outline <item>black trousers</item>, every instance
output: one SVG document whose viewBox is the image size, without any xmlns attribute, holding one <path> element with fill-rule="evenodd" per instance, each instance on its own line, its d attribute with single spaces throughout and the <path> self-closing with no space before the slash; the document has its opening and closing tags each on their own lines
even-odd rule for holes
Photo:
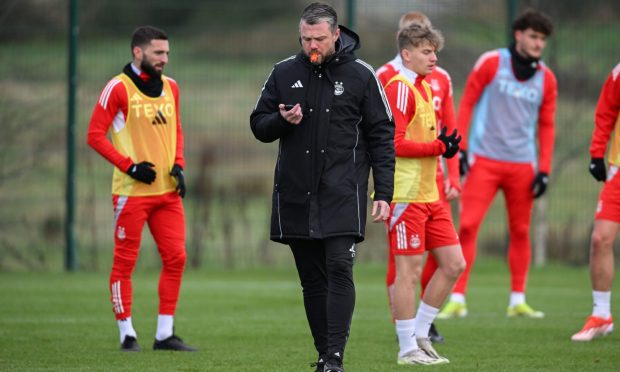
<svg viewBox="0 0 620 372">
<path fill-rule="evenodd" d="M 355 242 L 354 237 L 345 236 L 329 238 L 321 240 L 296 240 L 289 242 L 296 264 L 303 291 L 304 306 L 316 349 L 320 355 L 332 355 L 339 353 L 342 359 L 348 336 L 355 303 L 355 290 L 352 270 L 355 254 Z"/>
</svg>

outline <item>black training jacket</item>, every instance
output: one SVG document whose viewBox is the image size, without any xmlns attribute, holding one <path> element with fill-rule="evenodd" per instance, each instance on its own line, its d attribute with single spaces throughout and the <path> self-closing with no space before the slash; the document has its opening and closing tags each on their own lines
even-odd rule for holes
<svg viewBox="0 0 620 372">
<path fill-rule="evenodd" d="M 313 66 L 302 52 L 276 64 L 266 81 L 256 106 L 250 116 L 251 128 L 256 138 L 264 143 L 279 140 L 278 158 L 275 169 L 271 225 L 271 240 L 284 243 L 291 239 L 321 239 L 336 236 L 354 236 L 358 243 L 364 239 L 366 218 L 369 170 L 372 166 L 375 195 L 373 199 L 391 202 L 393 192 L 395 157 L 393 144 L 394 128 L 391 112 L 382 88 L 371 66 L 356 57 L 353 51 L 359 48 L 359 37 L 353 32 L 340 25 L 340 37 L 336 44 L 336 53 L 319 66 Z M 292 125 L 283 119 L 278 110 L 279 103 L 288 104 L 301 103 L 304 117 L 299 125 Z"/>
</svg>

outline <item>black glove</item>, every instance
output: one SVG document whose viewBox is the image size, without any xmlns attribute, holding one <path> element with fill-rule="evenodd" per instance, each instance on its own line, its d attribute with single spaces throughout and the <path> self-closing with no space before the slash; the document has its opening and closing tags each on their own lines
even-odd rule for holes
<svg viewBox="0 0 620 372">
<path fill-rule="evenodd" d="M 470 167 L 468 161 L 468 155 L 466 150 L 460 150 L 459 153 L 459 172 L 461 177 L 465 176 L 469 171 Z"/>
<path fill-rule="evenodd" d="M 459 150 L 459 144 L 461 140 L 461 136 L 457 136 L 457 129 L 454 130 L 450 136 L 446 136 L 447 127 L 443 127 L 438 138 L 439 140 L 443 142 L 446 148 L 445 152 L 443 154 L 443 158 L 452 158 Z"/>
<path fill-rule="evenodd" d="M 589 171 L 596 180 L 604 182 L 605 181 L 607 177 L 605 164 L 603 158 L 592 158 L 589 167 Z"/>
<path fill-rule="evenodd" d="M 186 189 L 183 169 L 180 165 L 176 164 L 175 164 L 172 169 L 170 173 L 170 175 L 174 177 L 175 178 L 177 183 L 176 190 L 182 199 L 183 198 L 184 198 L 186 191 Z"/>
<path fill-rule="evenodd" d="M 151 184 L 156 178 L 156 173 L 154 169 L 153 171 L 154 164 L 146 161 L 136 164 L 132 164 L 128 169 L 126 173 L 131 177 L 136 180 L 147 184 Z"/>
<path fill-rule="evenodd" d="M 548 174 L 544 172 L 538 172 L 536 176 L 532 185 L 532 190 L 534 194 L 534 198 L 537 198 L 541 196 L 545 193 L 547 187 L 548 181 Z"/>
</svg>

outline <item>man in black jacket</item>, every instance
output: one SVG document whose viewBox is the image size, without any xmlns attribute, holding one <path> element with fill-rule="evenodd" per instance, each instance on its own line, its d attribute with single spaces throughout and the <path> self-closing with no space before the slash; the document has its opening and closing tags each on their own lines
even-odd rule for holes
<svg viewBox="0 0 620 372">
<path fill-rule="evenodd" d="M 276 64 L 266 81 L 250 119 L 251 127 L 256 138 L 263 142 L 280 141 L 274 180 L 271 232 L 271 240 L 290 245 L 303 289 L 305 310 L 319 357 L 317 371 L 337 371 L 341 371 L 344 350 L 348 337 L 355 299 L 352 271 L 356 244 L 364 240 L 369 171 L 372 166 L 375 193 L 371 215 L 379 222 L 387 219 L 393 192 L 394 172 L 393 124 L 390 110 L 379 82 L 370 66 L 356 57 L 353 51 L 359 48 L 359 38 L 355 33 L 337 24 L 336 11 L 327 4 L 313 3 L 304 10 L 299 24 L 302 52 Z"/>
</svg>

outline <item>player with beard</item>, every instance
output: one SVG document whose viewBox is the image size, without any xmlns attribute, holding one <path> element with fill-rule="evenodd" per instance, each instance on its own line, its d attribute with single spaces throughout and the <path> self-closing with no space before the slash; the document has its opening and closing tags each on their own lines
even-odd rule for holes
<svg viewBox="0 0 620 372">
<path fill-rule="evenodd" d="M 372 212 L 376 222 L 386 221 L 394 183 L 394 128 L 384 94 L 371 66 L 356 57 L 355 52 L 360 46 L 358 35 L 338 24 L 336 11 L 325 3 L 312 3 L 304 9 L 299 24 L 300 52 L 276 64 L 266 80 L 249 122 L 254 135 L 261 142 L 279 141 L 272 200 L 271 240 L 289 245 L 293 255 L 301 284 L 306 315 L 318 354 L 316 371 L 344 371 L 343 361 L 355 303 L 355 288 L 353 280 L 353 266 L 356 254 L 356 244 L 364 240 L 369 172 L 372 168 L 375 191 Z"/>
<path fill-rule="evenodd" d="M 457 117 L 458 130 L 464 136 L 461 154 L 461 173 L 466 175 L 462 191 L 459 224 L 459 235 L 467 267 L 455 285 L 450 299 L 437 318 L 465 317 L 467 313 L 465 297 L 469 275 L 475 259 L 477 234 L 482 221 L 498 190 L 502 189 L 506 202 L 510 239 L 508 249 L 508 260 L 511 276 L 511 291 L 507 313 L 509 317 L 519 316 L 539 319 L 545 314 L 532 308 L 527 304 L 525 296 L 527 277 L 531 258 L 530 227 L 531 215 L 534 199 L 543 195 L 546 191 L 551 165 L 555 134 L 554 123 L 557 93 L 557 85 L 554 73 L 540 60 L 548 37 L 554 29 L 551 20 L 541 12 L 528 10 L 514 21 L 512 27 L 515 42 L 508 47 L 487 52 L 479 58 L 467 80 Z"/>
<path fill-rule="evenodd" d="M 153 350 L 193 351 L 197 350 L 185 344 L 174 332 L 173 322 L 186 260 L 185 241 L 185 222 L 182 201 L 186 191 L 183 169 L 185 164 L 184 157 L 183 135 L 179 113 L 179 88 L 174 80 L 161 74 L 168 61 L 169 49 L 168 35 L 162 30 L 151 26 L 142 26 L 134 31 L 131 42 L 133 60 L 124 67 L 122 73 L 111 79 L 104 88 L 94 109 L 89 125 L 87 143 L 114 166 L 112 186 L 112 195 L 114 211 L 114 252 L 113 263 L 109 282 L 113 309 L 118 324 L 122 351 L 140 351 L 136 332 L 132 323 L 132 275 L 138 256 L 143 226 L 147 223 L 155 241 L 162 260 L 162 268 L 159 283 L 159 312 Z M 111 141 L 106 137 L 109 131 Z"/>
</svg>

